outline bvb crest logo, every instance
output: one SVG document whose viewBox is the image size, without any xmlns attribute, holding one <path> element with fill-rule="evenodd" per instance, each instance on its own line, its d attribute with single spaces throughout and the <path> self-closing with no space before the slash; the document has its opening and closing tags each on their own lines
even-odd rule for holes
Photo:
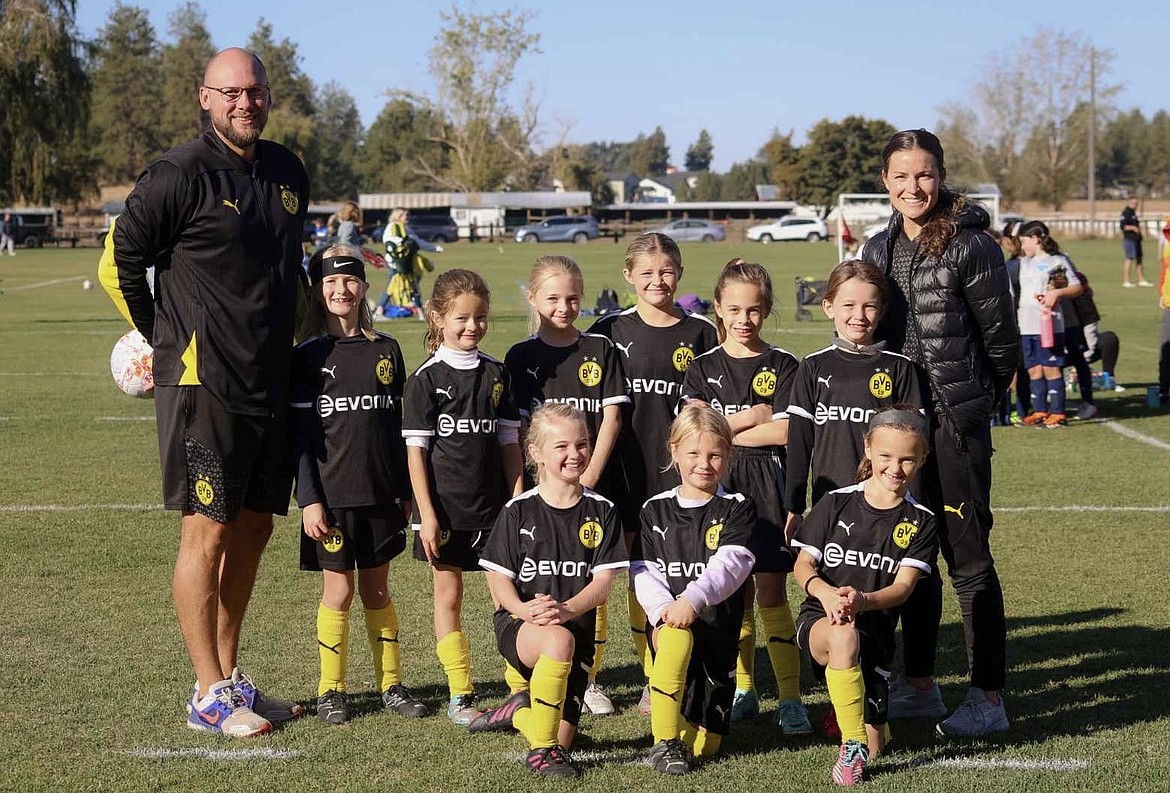
<svg viewBox="0 0 1170 793">
<path fill-rule="evenodd" d="M 721 522 L 711 526 L 706 530 L 704 539 L 707 548 L 713 551 L 718 549 L 720 536 L 724 526 Z"/>
<path fill-rule="evenodd" d="M 288 186 L 281 185 L 281 201 L 284 208 L 290 215 L 295 215 L 299 208 L 299 199 L 296 193 L 291 190 Z"/>
<path fill-rule="evenodd" d="M 332 528 L 326 537 L 322 540 L 322 544 L 325 550 L 329 553 L 336 553 L 340 552 L 344 544 L 344 539 L 342 534 L 337 528 Z"/>
<path fill-rule="evenodd" d="M 594 359 L 586 358 L 579 368 L 578 373 L 580 382 L 587 387 L 593 387 L 599 385 L 601 381 L 603 371 L 599 363 Z"/>
<path fill-rule="evenodd" d="M 195 483 L 195 492 L 198 499 L 203 506 L 210 506 L 214 499 L 215 495 L 214 489 L 210 482 L 205 478 L 201 476 Z"/>
<path fill-rule="evenodd" d="M 683 342 L 676 348 L 672 354 L 672 362 L 675 369 L 680 372 L 685 372 L 689 367 L 694 358 L 694 352 L 693 347 Z"/>
<path fill-rule="evenodd" d="M 394 373 L 394 365 L 392 359 L 388 358 L 382 358 L 376 363 L 375 372 L 378 381 L 384 385 L 388 385 L 393 381 Z"/>
<path fill-rule="evenodd" d="M 908 548 L 915 535 L 919 532 L 919 527 L 912 523 L 903 521 L 897 524 L 893 531 L 892 537 L 896 545 L 904 550 Z"/>
<path fill-rule="evenodd" d="M 444 546 L 450 541 L 451 537 L 451 530 L 445 529 L 441 529 L 440 532 L 439 543 L 440 547 Z"/>
<path fill-rule="evenodd" d="M 775 393 L 777 385 L 777 377 L 775 372 L 767 369 L 763 369 L 754 376 L 752 384 L 753 391 L 759 396 L 765 398 L 771 398 Z"/>
<path fill-rule="evenodd" d="M 502 398 L 504 387 L 501 382 L 498 381 L 493 384 L 491 396 L 493 407 L 498 407 Z"/>
<path fill-rule="evenodd" d="M 579 528 L 579 536 L 580 540 L 585 547 L 591 550 L 596 549 L 600 544 L 604 535 L 603 527 L 594 519 L 590 519 Z"/>
<path fill-rule="evenodd" d="M 893 387 L 890 375 L 885 371 L 876 371 L 869 380 L 869 389 L 871 394 L 875 397 L 881 399 L 889 398 L 892 394 Z"/>
</svg>

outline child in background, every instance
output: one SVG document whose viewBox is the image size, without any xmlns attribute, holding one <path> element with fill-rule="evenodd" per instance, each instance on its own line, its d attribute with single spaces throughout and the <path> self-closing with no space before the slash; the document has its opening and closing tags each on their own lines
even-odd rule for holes
<svg viewBox="0 0 1170 793">
<path fill-rule="evenodd" d="M 860 783 L 868 763 L 883 751 L 887 733 L 888 670 L 894 658 L 897 609 L 906 600 L 921 575 L 930 573 L 938 552 L 934 514 L 917 503 L 906 491 L 928 453 L 926 419 L 915 409 L 897 408 L 874 413 L 865 436 L 865 457 L 858 470 L 859 484 L 833 491 L 818 502 L 798 528 L 793 544 L 799 552 L 794 575 L 807 596 L 797 620 L 798 642 L 824 674 L 841 733 L 841 746 L 830 776 L 835 784 L 850 786 Z"/>
<path fill-rule="evenodd" d="M 734 435 L 735 453 L 727 480 L 728 489 L 751 497 L 758 512 L 750 546 L 756 560 L 753 572 L 755 589 L 749 581 L 740 636 L 736 691 L 732 711 L 732 721 L 758 715 L 759 706 L 754 684 L 755 637 L 753 600 L 758 599 L 767 650 L 779 688 L 778 727 L 786 734 L 807 734 L 813 731 L 800 697 L 800 665 L 786 585 L 793 561 L 784 537 L 786 518 L 782 503 L 789 422 L 786 411 L 797 364 L 795 356 L 760 339 L 760 331 L 773 306 L 772 282 L 765 267 L 734 258 L 723 268 L 714 291 L 720 346 L 696 358 L 688 369 L 681 392 L 684 402 L 703 402 L 725 415 Z"/>
<path fill-rule="evenodd" d="M 490 291 L 482 278 L 472 271 L 454 268 L 437 277 L 427 309 L 428 330 L 425 343 L 431 356 L 418 368 L 406 386 L 403 427 L 414 499 L 414 557 L 432 564 L 436 650 L 448 680 L 450 700 L 446 714 L 454 723 L 465 726 L 480 714 L 476 706 L 467 641 L 461 629 L 460 615 L 463 596 L 463 571 L 479 571 L 479 555 L 503 504 L 522 490 L 519 416 L 512 403 L 504 364 L 477 349 L 487 331 Z"/>
<path fill-rule="evenodd" d="M 398 618 L 388 590 L 388 563 L 405 549 L 405 510 L 409 511 L 410 489 L 401 429 L 402 398 L 405 369 L 399 344 L 389 335 L 375 332 L 365 298 L 367 286 L 361 252 L 351 246 L 334 246 L 314 254 L 308 267 L 313 296 L 304 341 L 295 350 L 292 369 L 293 445 L 297 471 L 296 497 L 302 509 L 301 569 L 323 572 L 323 592 L 317 615 L 317 639 L 321 666 L 316 713 L 329 724 L 344 724 L 349 718 L 346 678 L 350 608 L 353 600 L 355 567 L 373 659 L 375 679 L 385 708 L 412 719 L 427 715 L 427 708 L 402 683 Z M 335 410 L 332 406 L 357 400 L 369 410 Z"/>
<path fill-rule="evenodd" d="M 1020 425 L 1023 417 L 1030 413 L 1030 393 L 1027 385 L 1029 377 L 1023 363 L 1021 359 L 1009 390 L 1001 398 L 1002 403 L 997 409 L 994 419 L 1003 424 Z M 1024 222 L 1016 219 L 1005 224 L 1000 241 L 1003 251 L 1015 308 L 1018 312 L 1020 293 L 1020 264 L 1024 256 L 1018 233 Z M 1016 400 L 1012 401 L 1012 390 Z"/>
<path fill-rule="evenodd" d="M 622 362 L 632 401 L 623 414 L 618 453 L 624 477 L 625 493 L 613 493 L 615 502 L 623 509 L 623 524 L 629 533 L 635 532 L 638 524 L 638 504 L 680 482 L 667 454 L 667 438 L 674 417 L 685 373 L 694 357 L 718 346 L 716 327 L 708 318 L 679 309 L 673 301 L 683 272 L 681 252 L 673 239 L 663 234 L 652 232 L 638 236 L 626 250 L 623 276 L 635 291 L 636 303 L 632 308 L 600 318 L 589 331 L 609 337 L 623 354 Z M 646 619 L 631 589 L 628 598 L 630 627 L 645 674 L 649 676 L 651 660 L 645 633 Z M 650 690 L 645 686 L 638 710 L 649 714 Z M 626 543 L 634 541 L 631 533 Z"/>
<path fill-rule="evenodd" d="M 729 731 L 737 655 L 737 640 L 743 621 L 746 583 L 756 560 L 749 547 L 757 520 L 751 498 L 727 492 L 720 483 L 733 454 L 733 433 L 724 416 L 704 404 L 685 405 L 671 427 L 668 446 L 673 468 L 680 474 L 681 484 L 648 500 L 642 508 L 639 537 L 631 558 L 631 570 L 638 599 L 649 619 L 654 657 L 650 676 L 652 747 L 648 762 L 661 773 L 677 776 L 691 771 L 691 758 L 714 756 Z"/>
<path fill-rule="evenodd" d="M 582 411 L 593 450 L 587 469 L 581 472 L 581 484 L 606 496 L 616 497 L 614 482 L 617 478 L 609 464 L 620 431 L 622 405 L 630 403 L 617 349 L 607 337 L 578 331 L 574 324 L 578 316 L 584 287 L 582 272 L 574 260 L 566 256 L 550 255 L 540 257 L 531 268 L 526 296 L 532 311 L 531 337 L 514 345 L 505 357 L 515 404 L 524 420 L 542 404 L 561 403 L 572 405 Z M 595 680 L 602 663 L 608 635 L 608 608 L 604 601 L 597 609 L 594 663 L 584 701 L 586 710 L 595 715 L 612 715 L 615 706 Z M 509 669 L 509 687 L 521 684 Z"/>
<path fill-rule="evenodd" d="M 1066 363 L 1064 324 L 1060 301 L 1079 296 L 1083 290 L 1077 274 L 1042 221 L 1030 221 L 1020 228 L 1021 247 L 1026 257 L 1021 263 L 1018 320 L 1022 343 L 1024 367 L 1028 370 L 1032 412 L 1022 421 L 1025 426 L 1061 427 L 1067 424 L 1065 412 L 1065 390 L 1062 370 Z M 1043 323 L 1051 321 L 1052 341 L 1045 347 Z"/>
<path fill-rule="evenodd" d="M 590 463 L 589 433 L 583 412 L 566 404 L 549 403 L 533 411 L 525 445 L 537 485 L 509 502 L 501 512 L 481 557 L 497 609 L 494 622 L 499 653 L 530 683 L 530 689 L 515 693 L 503 706 L 472 723 L 473 732 L 481 721 L 495 729 L 511 724 L 528 740 L 527 766 L 540 776 L 575 777 L 578 773 L 568 752 L 574 740 L 593 658 L 596 610 L 610 594 L 616 572 L 629 566 L 614 504 L 583 486 L 581 480 Z"/>
</svg>

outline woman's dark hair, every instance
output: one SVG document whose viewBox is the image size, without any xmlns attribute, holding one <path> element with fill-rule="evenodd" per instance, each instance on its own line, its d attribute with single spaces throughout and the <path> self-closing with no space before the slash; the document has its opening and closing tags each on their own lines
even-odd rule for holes
<svg viewBox="0 0 1170 793">
<path fill-rule="evenodd" d="M 1050 235 L 1049 229 L 1042 221 L 1034 220 L 1026 223 L 1019 229 L 1019 237 L 1029 236 L 1037 239 L 1045 253 L 1051 255 L 1057 255 L 1062 253 L 1059 245 Z"/>
<path fill-rule="evenodd" d="M 933 258 L 940 257 L 952 238 L 958 231 L 957 217 L 966 205 L 965 198 L 940 183 L 938 201 L 916 241 L 925 254 Z M 938 168 L 941 182 L 945 180 L 945 162 L 943 148 L 937 136 L 925 129 L 897 131 L 890 139 L 882 152 L 882 171 L 883 177 L 887 172 L 890 158 L 897 152 L 920 149 L 932 155 Z"/>
</svg>

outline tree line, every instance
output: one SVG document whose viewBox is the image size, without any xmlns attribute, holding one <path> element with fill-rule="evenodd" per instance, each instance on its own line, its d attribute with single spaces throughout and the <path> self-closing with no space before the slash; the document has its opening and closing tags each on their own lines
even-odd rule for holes
<svg viewBox="0 0 1170 793">
<path fill-rule="evenodd" d="M 540 145 L 548 132 L 538 97 L 529 84 L 520 100 L 511 100 L 518 62 L 541 51 L 534 12 L 523 9 L 481 14 L 455 4 L 443 14 L 429 53 L 430 93 L 412 93 L 388 87 L 386 103 L 368 128 L 363 126 L 354 98 L 340 82 L 316 83 L 303 69 L 297 43 L 275 37 L 271 23 L 261 18 L 244 44 L 264 61 L 274 101 L 265 135 L 297 152 L 308 166 L 315 200 L 354 198 L 360 192 L 539 190 L 556 180 L 568 190 L 589 191 L 598 205 L 614 200 L 606 178 L 613 172 L 641 177 L 666 175 L 672 162 L 671 148 L 661 126 L 630 141 L 570 142 L 572 123 L 561 121 L 552 145 Z M 0 203 L 64 203 L 95 195 L 99 185 L 131 182 L 147 163 L 172 146 L 198 135 L 209 122 L 195 100 L 206 63 L 216 50 L 201 6 L 191 1 L 169 14 L 165 39 L 158 34 L 146 7 L 117 2 L 94 40 L 83 40 L 75 25 L 75 0 L 6 0 L 0 32 L 0 138 L 8 143 L 8 157 L 0 158 Z M 1075 36 L 1040 30 L 976 74 L 970 103 L 943 105 L 937 129 L 948 153 L 948 178 L 961 189 L 984 183 L 998 183 L 1008 202 L 1035 197 L 1055 206 L 1086 191 L 1090 79 L 1097 80 L 1097 178 L 1103 193 L 1170 193 L 1170 114 L 1115 111 L 1116 87 L 1104 83 L 1113 57 Z M 780 197 L 828 207 L 840 192 L 880 192 L 881 150 L 895 128 L 885 120 L 852 115 L 816 122 L 798 146 L 793 131 L 774 130 L 755 155 L 720 174 L 710 170 L 716 144 L 705 128 L 685 150 L 681 166 L 697 175 L 693 186 L 682 186 L 680 200 L 755 200 L 757 184 L 776 184 Z"/>
</svg>

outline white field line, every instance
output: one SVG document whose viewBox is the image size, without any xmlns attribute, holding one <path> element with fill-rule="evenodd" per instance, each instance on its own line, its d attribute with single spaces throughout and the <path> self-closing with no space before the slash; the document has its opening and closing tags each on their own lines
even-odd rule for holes
<svg viewBox="0 0 1170 793">
<path fill-rule="evenodd" d="M 1080 512 L 1084 513 L 1099 512 L 1127 512 L 1150 513 L 1165 513 L 1170 512 L 1170 505 L 1152 506 L 1143 506 L 1123 505 L 1113 506 L 1091 505 L 1051 505 L 1047 506 L 1032 506 L 992 507 L 992 513 L 1054 512 Z"/>
<path fill-rule="evenodd" d="M 157 748 L 132 750 L 125 752 L 129 757 L 158 760 L 173 759 L 200 759 L 214 761 L 235 761 L 260 759 L 269 760 L 295 759 L 306 755 L 303 751 L 298 750 L 267 748 L 241 749 L 233 750 L 202 748 L 168 749 Z"/>
<path fill-rule="evenodd" d="M 159 504 L 91 504 L 69 505 L 39 504 L 18 504 L 14 505 L 0 505 L 0 513 L 46 513 L 100 511 L 142 511 L 163 510 L 165 505 Z"/>
<path fill-rule="evenodd" d="M 54 371 L 0 371 L 0 377 L 32 377 L 55 376 L 72 378 L 79 377 L 97 377 L 110 376 L 108 372 L 67 372 L 60 370 Z"/>
<path fill-rule="evenodd" d="M 74 277 L 63 278 L 6 288 L 6 291 L 19 291 L 35 289 L 65 283 L 85 280 L 86 276 L 76 276 Z"/>
<path fill-rule="evenodd" d="M 1104 423 L 1108 428 L 1121 435 L 1146 444 L 1164 451 L 1170 451 L 1170 444 L 1135 430 L 1125 425 L 1112 421 L 1108 421 Z"/>
<path fill-rule="evenodd" d="M 156 416 L 151 415 L 149 416 L 98 416 L 93 420 L 101 422 L 137 422 L 156 421 Z"/>
<path fill-rule="evenodd" d="M 939 768 L 959 770 L 1003 770 L 1026 771 L 1075 771 L 1088 769 L 1091 764 L 1089 760 L 1073 759 L 1053 759 L 1041 760 L 982 758 L 943 758 L 923 763 L 917 768 Z"/>
</svg>

